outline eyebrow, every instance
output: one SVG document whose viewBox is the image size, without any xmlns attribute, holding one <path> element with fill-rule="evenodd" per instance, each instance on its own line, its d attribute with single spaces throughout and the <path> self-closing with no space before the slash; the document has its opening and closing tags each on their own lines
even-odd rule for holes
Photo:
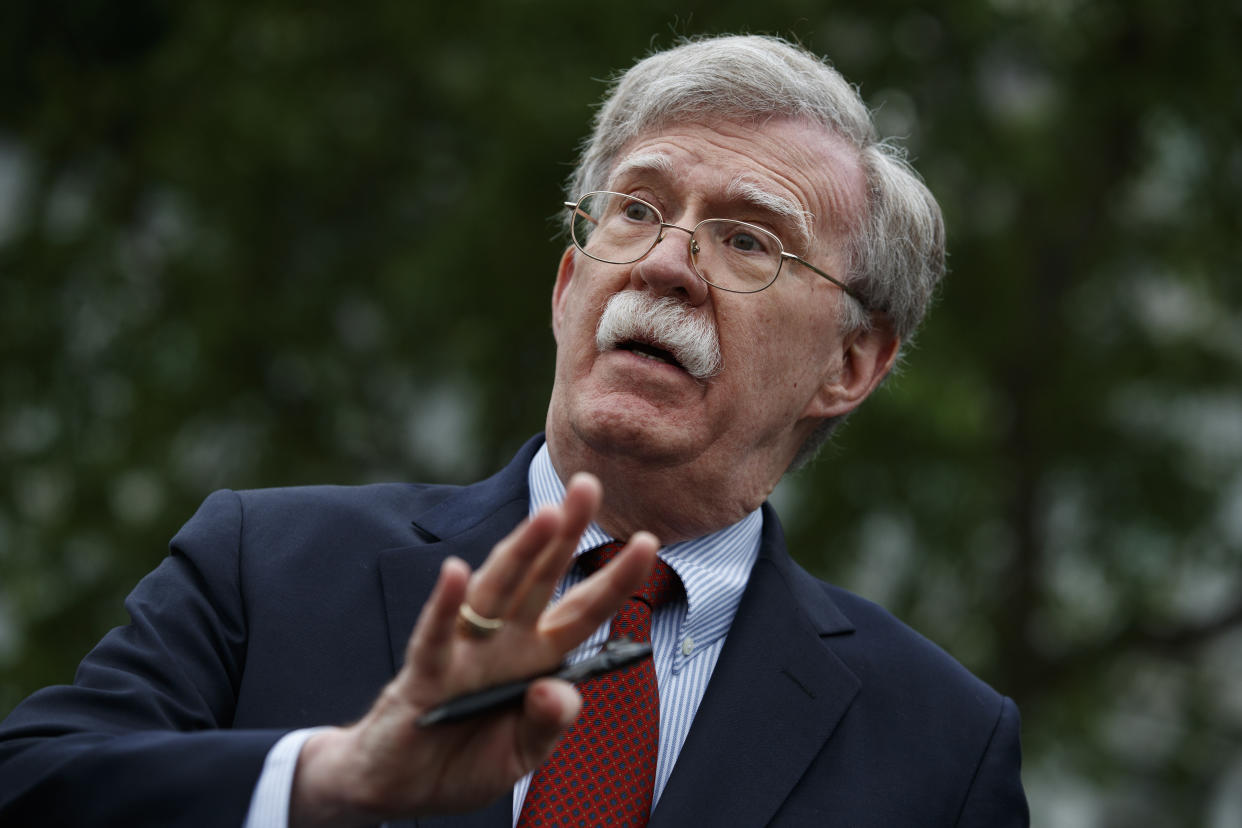
<svg viewBox="0 0 1242 828">
<path fill-rule="evenodd" d="M 793 241 L 798 248 L 805 252 L 811 244 L 814 215 L 792 199 L 773 193 L 757 184 L 743 173 L 735 177 L 726 188 L 726 198 L 747 203 L 793 223 L 797 238 Z M 618 163 L 610 178 L 610 186 L 628 176 L 646 173 L 655 173 L 670 179 L 676 177 L 673 161 L 663 153 L 651 152 L 630 156 Z"/>
<path fill-rule="evenodd" d="M 803 209 L 801 205 L 791 199 L 773 193 L 761 187 L 743 175 L 739 175 L 731 181 L 726 190 L 727 197 L 746 202 L 793 222 L 799 237 L 796 242 L 801 250 L 805 250 L 812 237 L 811 225 L 814 219 L 813 214 Z"/>
<path fill-rule="evenodd" d="M 623 178 L 637 173 L 654 172 L 670 178 L 674 176 L 674 168 L 673 163 L 667 155 L 655 152 L 629 156 L 619 163 L 610 178 L 611 186 L 615 186 L 615 182 Z"/>
</svg>

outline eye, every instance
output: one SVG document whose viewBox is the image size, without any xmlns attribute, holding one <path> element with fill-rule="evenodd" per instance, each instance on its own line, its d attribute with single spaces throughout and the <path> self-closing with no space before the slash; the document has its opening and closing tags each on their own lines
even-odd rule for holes
<svg viewBox="0 0 1242 828">
<path fill-rule="evenodd" d="M 658 218 L 653 208 L 643 202 L 633 200 L 629 200 L 622 206 L 622 212 L 627 219 L 638 222 L 658 222 Z"/>
<path fill-rule="evenodd" d="M 760 235 L 750 232 L 745 229 L 740 228 L 729 235 L 727 242 L 730 249 L 745 253 L 767 253 L 768 246 Z"/>
</svg>

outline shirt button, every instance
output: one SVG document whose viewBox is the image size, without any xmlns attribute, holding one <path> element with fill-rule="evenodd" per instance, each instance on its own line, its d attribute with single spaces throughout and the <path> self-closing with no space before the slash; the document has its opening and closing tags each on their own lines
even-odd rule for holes
<svg viewBox="0 0 1242 828">
<path fill-rule="evenodd" d="M 689 656 L 693 652 L 694 646 L 694 640 L 688 636 L 683 639 L 681 646 L 682 655 Z"/>
</svg>

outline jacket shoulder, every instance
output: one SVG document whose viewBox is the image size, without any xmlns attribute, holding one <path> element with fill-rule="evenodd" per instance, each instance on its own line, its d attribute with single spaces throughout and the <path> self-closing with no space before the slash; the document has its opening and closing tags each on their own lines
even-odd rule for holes
<svg viewBox="0 0 1242 828">
<path fill-rule="evenodd" d="M 359 485 L 319 485 L 239 490 L 232 493 L 237 499 L 247 521 L 268 521 L 287 525 L 289 520 L 308 521 L 316 525 L 346 522 L 410 524 L 416 515 L 435 506 L 463 489 L 459 486 L 419 483 L 398 483 L 394 482 Z"/>
<path fill-rule="evenodd" d="M 861 676 L 905 676 L 903 681 L 882 683 L 900 690 L 916 691 L 930 704 L 964 704 L 985 708 L 991 717 L 1001 701 L 1001 695 L 964 666 L 949 652 L 914 629 L 883 607 L 844 588 L 816 580 L 822 592 L 856 628 L 857 634 L 833 640 L 833 650 Z"/>
<path fill-rule="evenodd" d="M 913 711 L 927 714 L 924 721 L 930 726 L 936 723 L 974 721 L 978 727 L 990 728 L 998 715 L 1004 698 L 939 645 L 928 639 L 882 606 L 855 593 L 814 576 L 790 559 L 784 569 L 793 599 L 820 632 L 822 643 L 870 690 L 867 697 L 876 709 Z"/>
</svg>

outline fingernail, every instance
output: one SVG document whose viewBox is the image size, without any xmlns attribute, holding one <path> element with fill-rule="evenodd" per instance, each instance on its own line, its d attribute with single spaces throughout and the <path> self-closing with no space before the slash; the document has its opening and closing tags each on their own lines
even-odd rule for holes
<svg viewBox="0 0 1242 828">
<path fill-rule="evenodd" d="M 648 540 L 655 545 L 657 549 L 660 548 L 660 541 L 655 535 L 648 531 L 640 530 L 631 535 L 630 543 L 634 543 Z"/>
<path fill-rule="evenodd" d="M 597 483 L 598 479 L 592 473 L 584 471 L 580 471 L 572 474 L 570 481 L 570 485 L 583 482 L 592 482 Z"/>
</svg>

